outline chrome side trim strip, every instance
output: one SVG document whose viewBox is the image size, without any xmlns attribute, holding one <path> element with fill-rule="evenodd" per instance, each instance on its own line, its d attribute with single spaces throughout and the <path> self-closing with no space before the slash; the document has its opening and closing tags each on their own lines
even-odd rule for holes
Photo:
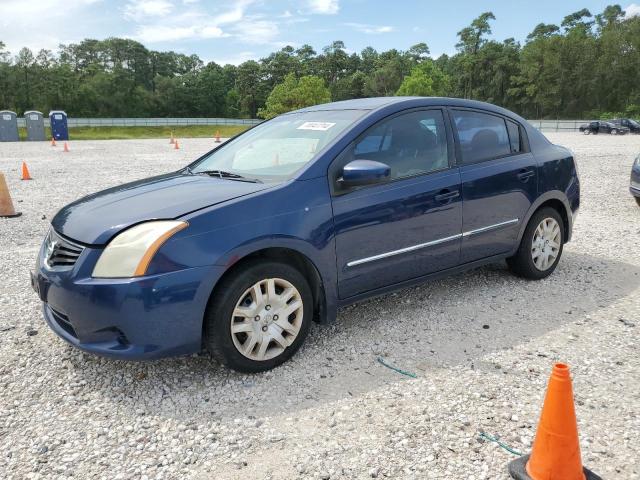
<svg viewBox="0 0 640 480">
<path fill-rule="evenodd" d="M 457 234 L 452 236 L 443 238 L 428 242 L 381 254 L 353 261 L 347 263 L 347 267 L 351 267 L 377 260 L 390 257 L 433 246 L 457 239 L 461 238 L 463 234 Z"/>
<path fill-rule="evenodd" d="M 511 220 L 462 233 L 428 242 L 384 253 L 377 255 L 356 260 L 347 263 L 346 267 L 351 267 L 390 257 L 437 245 L 464 237 L 466 237 L 490 231 L 518 223 L 520 219 L 513 219 Z"/>
<path fill-rule="evenodd" d="M 466 237 L 486 232 L 504 227 L 518 223 L 519 219 L 516 218 L 511 220 L 492 225 L 473 230 L 467 232 L 463 232 L 462 237 Z"/>
</svg>

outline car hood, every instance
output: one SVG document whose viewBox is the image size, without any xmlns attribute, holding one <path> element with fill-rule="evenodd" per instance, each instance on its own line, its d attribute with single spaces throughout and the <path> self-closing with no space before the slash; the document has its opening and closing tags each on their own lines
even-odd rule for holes
<svg viewBox="0 0 640 480">
<path fill-rule="evenodd" d="M 127 227 L 145 221 L 157 219 L 173 219 L 197 210 L 253 193 L 271 187 L 265 184 L 237 181 L 206 176 L 177 173 L 173 173 L 145 179 L 111 188 L 82 198 L 61 209 L 54 217 L 51 223 L 55 230 L 70 239 L 87 244 L 105 244 L 116 234 Z"/>
</svg>

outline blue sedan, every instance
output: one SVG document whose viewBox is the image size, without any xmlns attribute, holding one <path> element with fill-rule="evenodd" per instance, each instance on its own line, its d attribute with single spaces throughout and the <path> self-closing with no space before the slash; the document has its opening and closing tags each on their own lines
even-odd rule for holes
<svg viewBox="0 0 640 480">
<path fill-rule="evenodd" d="M 437 277 L 506 259 L 513 273 L 533 281 L 547 277 L 556 269 L 579 207 L 579 180 L 571 151 L 551 143 L 521 117 L 494 105 L 461 99 L 396 97 L 353 100 L 306 108 L 269 120 L 216 148 L 179 171 L 111 188 L 76 201 L 57 212 L 39 254 L 32 284 L 42 301 L 45 321 L 62 339 L 87 352 L 123 359 L 150 359 L 198 352 L 204 347 L 220 362 L 238 371 L 255 372 L 271 369 L 290 358 L 303 343 L 312 321 L 332 322 L 339 307 Z"/>
</svg>

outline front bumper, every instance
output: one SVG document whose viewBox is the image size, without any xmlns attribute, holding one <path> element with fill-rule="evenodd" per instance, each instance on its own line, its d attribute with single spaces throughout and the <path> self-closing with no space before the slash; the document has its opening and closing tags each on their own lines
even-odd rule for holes
<svg viewBox="0 0 640 480">
<path fill-rule="evenodd" d="M 639 173 L 637 181 L 632 178 L 629 189 L 631 194 L 636 197 L 640 197 L 640 175 Z"/>
<path fill-rule="evenodd" d="M 209 266 L 185 269 L 167 273 L 127 279 L 96 279 L 89 275 L 101 251 L 86 247 L 73 269 L 57 271 L 43 267 L 41 250 L 35 273 L 31 273 L 31 283 L 43 303 L 43 312 L 45 320 L 52 330 L 63 339 L 74 346 L 88 352 L 108 357 L 132 360 L 152 359 L 194 353 L 201 350 L 203 318 L 210 293 L 215 282 L 222 272 L 221 268 Z"/>
</svg>

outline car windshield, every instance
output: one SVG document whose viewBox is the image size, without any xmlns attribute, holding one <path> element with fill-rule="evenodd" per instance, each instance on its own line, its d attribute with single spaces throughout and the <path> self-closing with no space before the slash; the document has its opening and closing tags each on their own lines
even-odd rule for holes
<svg viewBox="0 0 640 480">
<path fill-rule="evenodd" d="M 628 123 L 635 127 L 640 127 L 640 123 L 639 123 L 636 121 L 632 119 L 629 119 Z"/>
<path fill-rule="evenodd" d="M 365 113 L 361 110 L 332 110 L 295 113 L 280 116 L 259 125 L 242 135 L 224 144 L 189 167 L 192 174 L 207 173 L 233 180 L 235 176 L 267 182 L 278 182 L 290 179 L 329 143 Z M 224 172 L 224 176 L 219 173 Z"/>
</svg>

